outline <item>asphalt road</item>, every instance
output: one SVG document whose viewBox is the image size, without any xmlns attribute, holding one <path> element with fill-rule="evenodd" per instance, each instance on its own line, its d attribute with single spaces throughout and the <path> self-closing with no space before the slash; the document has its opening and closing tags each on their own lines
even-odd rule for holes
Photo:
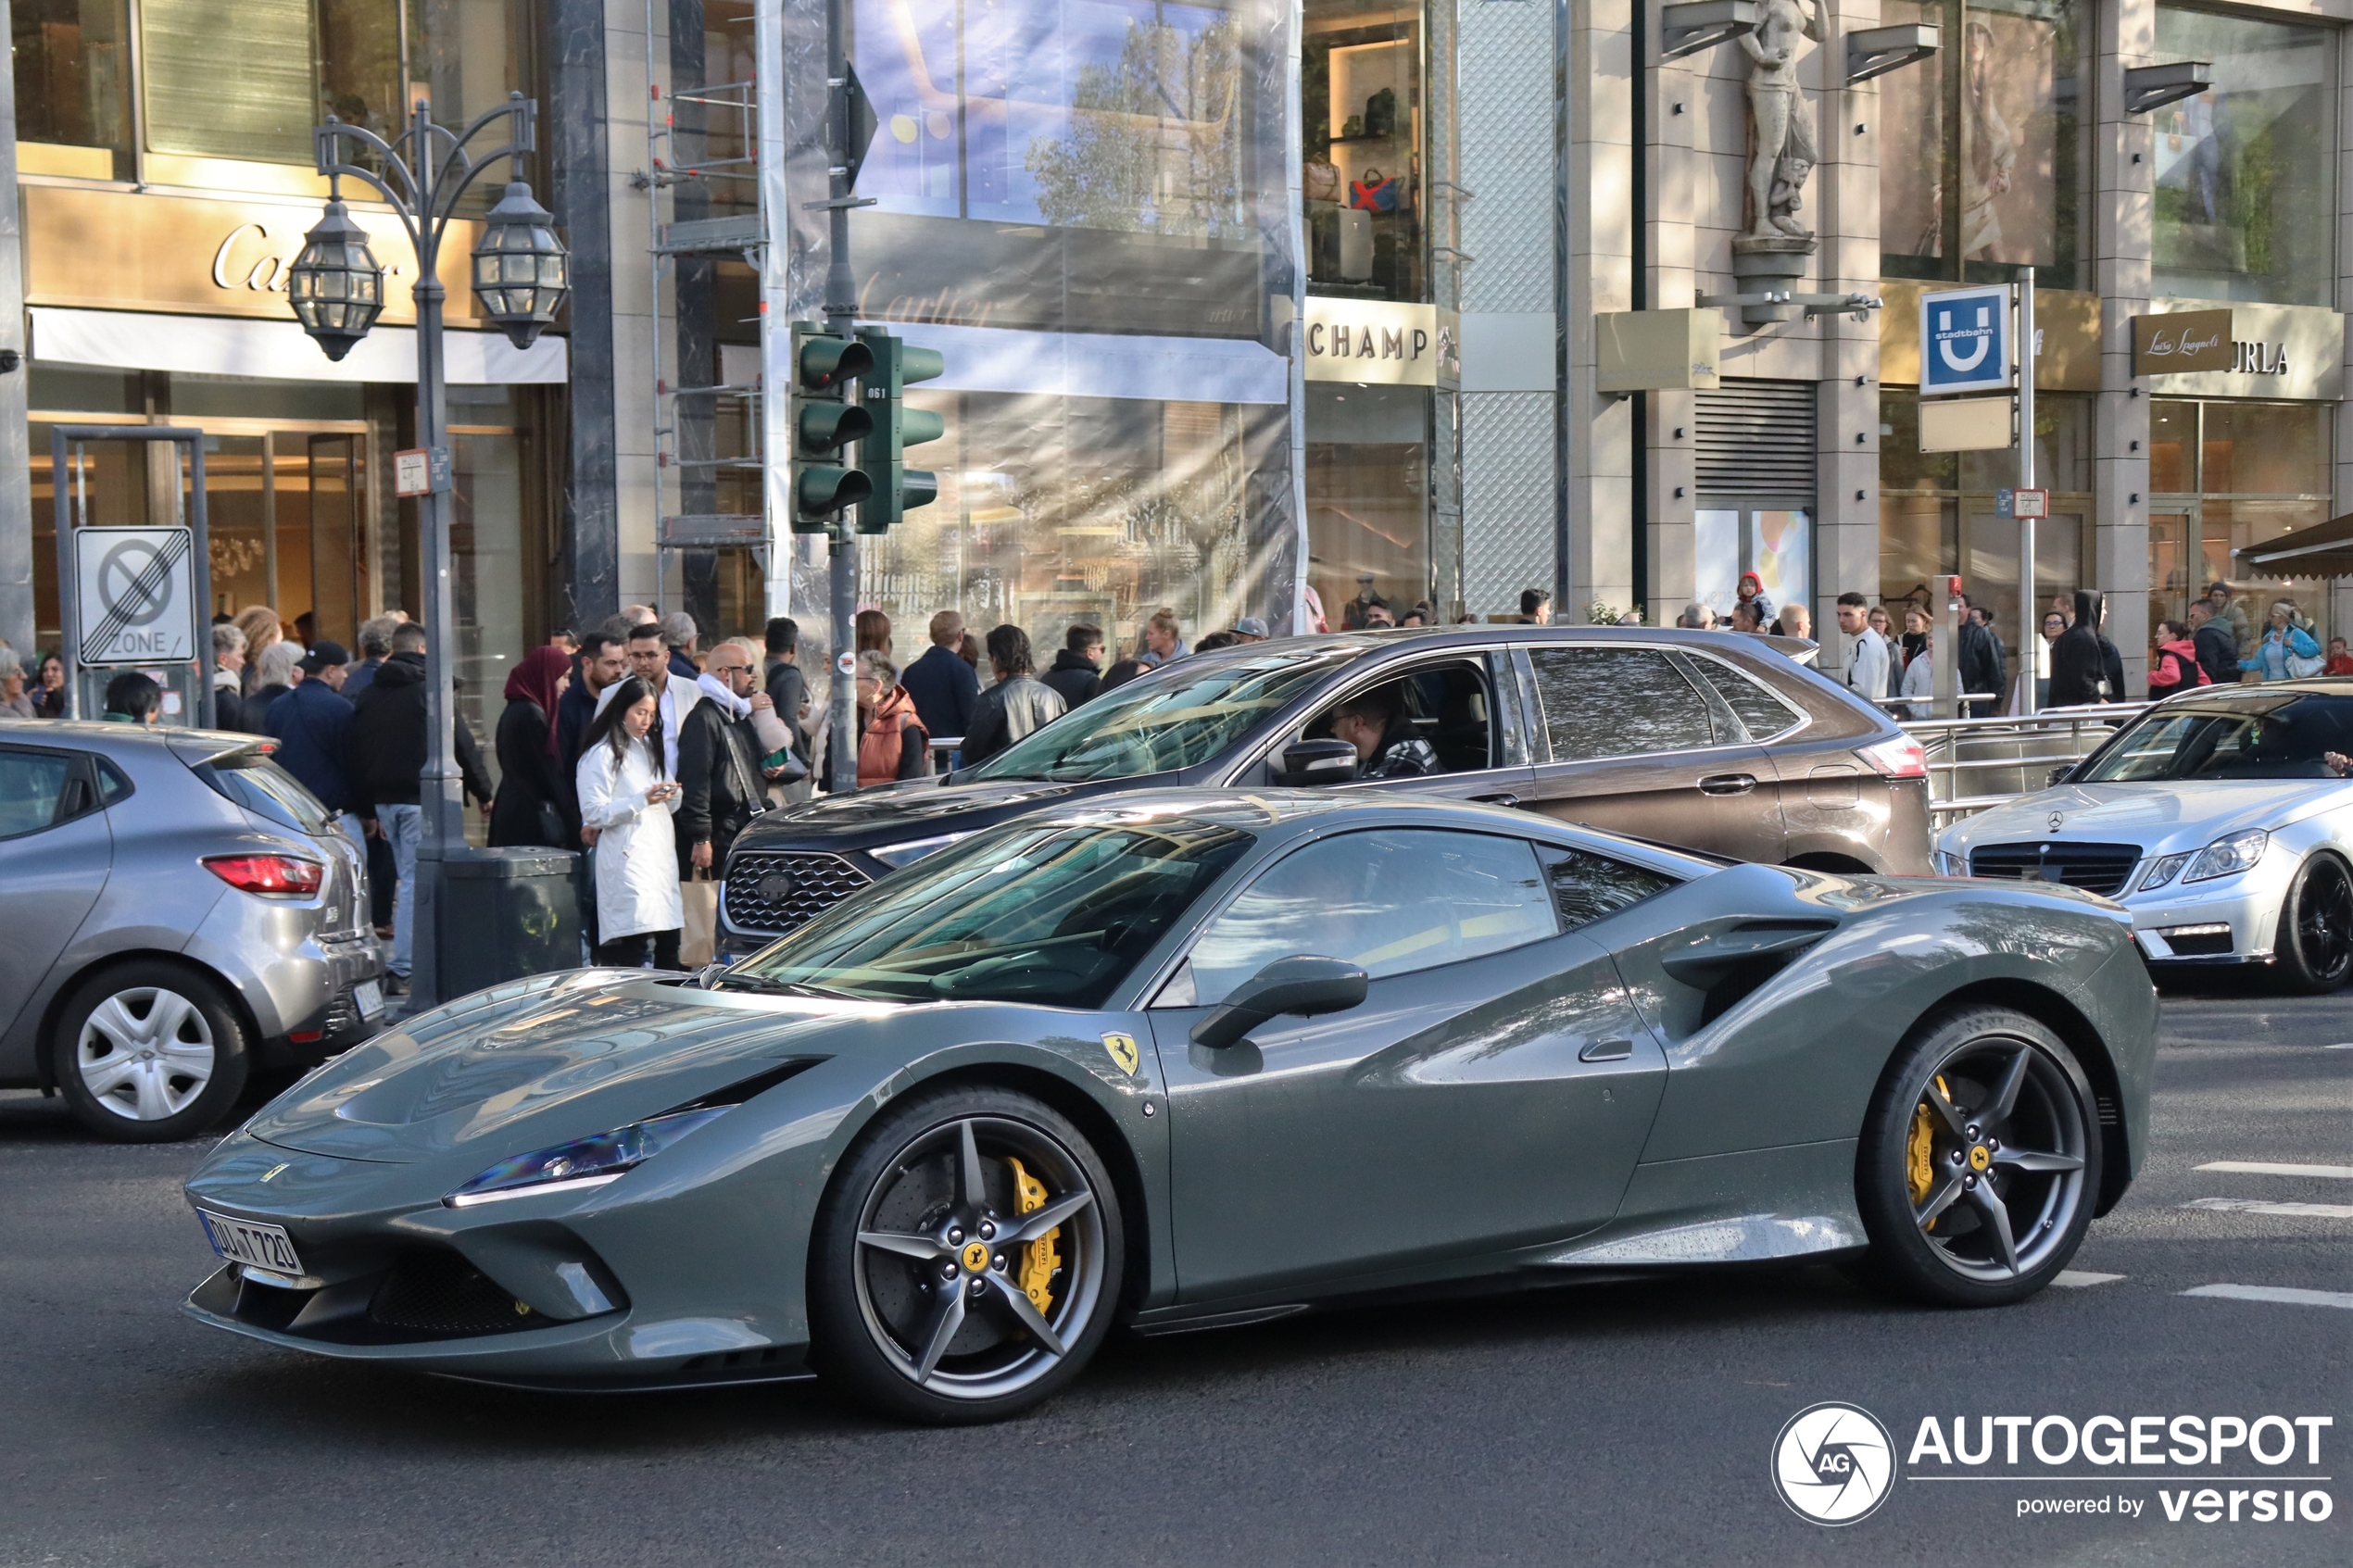
<svg viewBox="0 0 2353 1568">
<path fill-rule="evenodd" d="M 39 1098 L 0 1095 L 0 1564 L 464 1564 L 1008 1563 L 2328 1563 L 2353 1562 L 2353 1310 L 2185 1292 L 2214 1285 L 2353 1294 L 2353 1179 L 2198 1169 L 2213 1161 L 2353 1168 L 2353 998 L 2286 1001 L 2228 991 L 2167 998 L 2152 1157 L 2126 1203 L 2096 1225 L 2074 1269 L 2106 1278 L 1999 1311 L 1946 1314 L 1885 1304 L 1826 1268 L 1591 1286 L 1466 1303 L 1357 1311 L 1188 1338 L 1114 1342 L 1076 1390 L 1034 1416 L 995 1428 L 938 1432 L 877 1424 L 810 1385 L 611 1399 L 523 1396 L 308 1361 L 208 1330 L 177 1314 L 178 1298 L 212 1265 L 177 1186 L 206 1146 L 97 1146 Z M 1922 1419 L 1966 1417 L 1972 1446 L 1983 1417 L 2330 1416 L 2318 1462 L 2254 1463 L 2241 1451 L 2221 1466 L 1910 1462 Z M 1905 1462 L 1876 1513 L 1839 1530 L 1804 1521 L 1776 1496 L 1768 1456 L 1795 1412 L 1830 1399 L 1860 1405 L 1886 1425 Z M 2326 1520 L 2257 1523 L 2253 1491 L 2293 1474 L 2330 1499 Z M 2200 1524 L 2190 1488 L 2209 1484 L 2239 1520 Z M 2073 1499 L 2109 1512 L 2020 1514 Z M 2334 1207 L 2334 1215 L 2192 1204 Z"/>
</svg>

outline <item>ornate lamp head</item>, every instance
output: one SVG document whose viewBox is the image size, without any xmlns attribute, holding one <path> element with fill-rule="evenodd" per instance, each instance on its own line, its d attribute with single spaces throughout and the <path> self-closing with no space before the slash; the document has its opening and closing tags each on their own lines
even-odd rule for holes
<svg viewBox="0 0 2353 1568">
<path fill-rule="evenodd" d="M 473 288 L 485 311 L 518 348 L 527 347 L 552 320 L 569 294 L 568 252 L 554 230 L 551 215 L 535 200 L 525 182 L 509 182 L 498 203 L 487 213 L 483 235 L 472 253 Z"/>
<path fill-rule="evenodd" d="M 354 221 L 340 198 L 329 201 L 321 220 L 306 235 L 304 247 L 287 272 L 288 297 L 302 326 L 333 361 L 340 361 L 368 332 L 384 307 L 384 269 L 371 253 L 366 231 Z"/>
</svg>

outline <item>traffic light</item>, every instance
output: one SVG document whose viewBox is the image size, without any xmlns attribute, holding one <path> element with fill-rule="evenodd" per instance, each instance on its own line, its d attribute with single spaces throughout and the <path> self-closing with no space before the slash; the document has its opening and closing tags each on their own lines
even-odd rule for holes
<svg viewBox="0 0 2353 1568">
<path fill-rule="evenodd" d="M 870 434 L 874 423 L 866 409 L 849 398 L 849 383 L 870 376 L 875 362 L 869 346 L 857 339 L 830 333 L 818 322 L 796 322 L 791 326 L 793 379 L 790 390 L 792 531 L 800 533 L 834 533 L 840 526 L 843 508 L 865 502 L 871 493 L 868 476 L 851 464 L 848 447 Z"/>
<path fill-rule="evenodd" d="M 882 328 L 861 328 L 858 335 L 871 355 L 874 368 L 862 380 L 864 404 L 873 427 L 862 448 L 862 466 L 870 492 L 860 510 L 859 533 L 884 533 L 910 510 L 932 504 L 939 492 L 936 473 L 905 468 L 905 448 L 938 439 L 946 433 L 943 415 L 906 408 L 904 395 L 907 384 L 936 379 L 946 371 L 940 352 L 912 345 Z"/>
</svg>

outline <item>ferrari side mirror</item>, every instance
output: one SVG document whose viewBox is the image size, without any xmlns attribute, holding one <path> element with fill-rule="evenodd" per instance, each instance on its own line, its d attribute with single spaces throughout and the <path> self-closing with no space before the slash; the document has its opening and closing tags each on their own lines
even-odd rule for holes
<svg viewBox="0 0 2353 1568">
<path fill-rule="evenodd" d="M 1357 751 L 1352 744 L 1339 739 L 1327 738 L 1299 741 L 1284 748 L 1274 783 L 1288 787 L 1324 785 L 1354 780 L 1358 766 Z"/>
<path fill-rule="evenodd" d="M 1279 1015 L 1314 1016 L 1350 1010 L 1365 1002 L 1369 980 L 1363 969 L 1336 959 L 1297 955 L 1270 962 L 1192 1028 L 1189 1037 L 1197 1044 L 1219 1050 L 1241 1041 L 1254 1029 Z"/>
</svg>

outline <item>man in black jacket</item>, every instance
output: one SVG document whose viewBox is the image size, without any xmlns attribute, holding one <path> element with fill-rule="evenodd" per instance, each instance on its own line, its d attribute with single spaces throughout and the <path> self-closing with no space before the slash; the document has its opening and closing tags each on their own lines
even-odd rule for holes
<svg viewBox="0 0 2353 1568">
<path fill-rule="evenodd" d="M 2103 597 L 2086 590 L 2075 593 L 2075 621 L 2052 644 L 2050 704 L 2053 708 L 2122 700 L 2123 696 L 2120 654 L 2099 629 L 2104 624 L 2105 605 Z"/>
<path fill-rule="evenodd" d="M 1999 641 L 1993 629 L 1993 611 L 1974 606 L 1966 596 L 1962 596 L 1963 617 L 1958 627 L 1959 646 L 1957 671 L 1962 693 L 1992 693 L 1991 699 L 1964 703 L 1963 711 L 1966 717 L 1992 716 L 2000 709 L 2006 677 L 2005 663 Z"/>
<path fill-rule="evenodd" d="M 2229 621 L 2217 615 L 2211 601 L 2204 597 L 2191 601 L 2188 610 L 2197 664 L 2216 685 L 2235 684 L 2240 681 L 2239 648 Z"/>
<path fill-rule="evenodd" d="M 681 791 L 673 808 L 682 881 L 690 880 L 698 869 L 722 873 L 734 838 L 764 808 L 760 751 L 747 708 L 739 718 L 734 705 L 714 696 L 695 704 L 680 721 L 676 773 Z M 747 703 L 757 687 L 752 658 L 743 644 L 723 641 L 708 656 L 704 675 L 718 682 L 739 703 Z"/>
<path fill-rule="evenodd" d="M 1102 631 L 1092 625 L 1073 625 L 1066 633 L 1065 647 L 1058 652 L 1053 666 L 1039 678 L 1063 696 L 1066 709 L 1074 709 L 1099 694 L 1101 661 L 1105 646 Z"/>
<path fill-rule="evenodd" d="M 765 629 L 765 666 L 763 684 L 778 718 L 792 734 L 792 751 L 806 763 L 807 742 L 800 724 L 800 710 L 807 698 L 807 686 L 804 673 L 798 665 L 798 625 L 792 619 L 780 617 L 769 620 Z"/>
<path fill-rule="evenodd" d="M 901 671 L 899 683 L 915 705 L 920 721 L 928 734 L 935 737 L 960 737 L 969 734 L 980 691 L 977 675 L 957 652 L 964 634 L 964 618 L 953 609 L 937 612 L 929 621 L 928 635 L 933 646 Z"/>
<path fill-rule="evenodd" d="M 412 962 L 413 912 L 416 856 L 422 840 L 421 776 L 426 755 L 426 635 L 421 624 L 404 623 L 392 635 L 393 651 L 354 709 L 349 730 L 353 809 L 371 835 L 380 834 L 391 843 L 398 884 L 394 903 L 394 951 L 389 964 L 391 995 L 405 994 Z M 453 723 L 457 759 L 466 793 L 487 810 L 494 794 L 470 727 L 460 717 Z"/>
</svg>

